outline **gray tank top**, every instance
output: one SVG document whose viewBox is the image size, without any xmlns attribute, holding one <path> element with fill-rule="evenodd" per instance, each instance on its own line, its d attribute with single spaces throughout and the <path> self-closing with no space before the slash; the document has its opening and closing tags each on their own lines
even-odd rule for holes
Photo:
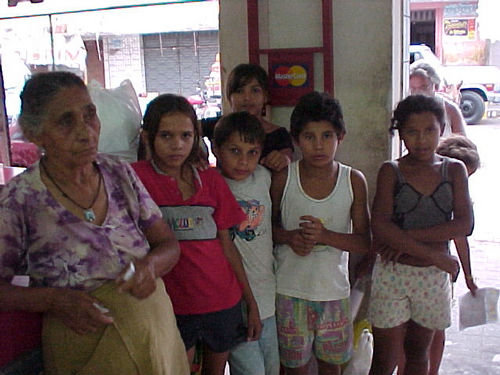
<svg viewBox="0 0 500 375">
<path fill-rule="evenodd" d="M 406 182 L 397 162 L 391 162 L 394 168 L 398 178 L 394 193 L 393 211 L 392 220 L 395 223 L 402 229 L 418 229 L 430 227 L 451 220 L 453 207 L 453 188 L 451 183 L 448 178 L 448 159 L 444 158 L 441 168 L 441 173 L 442 179 L 432 194 L 428 195 L 424 195 L 417 191 L 413 186 Z"/>
</svg>

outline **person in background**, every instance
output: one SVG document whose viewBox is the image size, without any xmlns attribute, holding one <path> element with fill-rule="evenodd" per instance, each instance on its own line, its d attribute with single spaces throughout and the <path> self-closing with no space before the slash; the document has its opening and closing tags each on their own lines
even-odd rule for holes
<svg viewBox="0 0 500 375">
<path fill-rule="evenodd" d="M 223 375 L 230 349 L 242 341 L 259 339 L 261 329 L 261 323 L 257 304 L 250 288 L 239 254 L 230 237 L 229 228 L 240 223 L 246 218 L 223 178 L 214 168 L 201 170 L 195 167 L 200 156 L 198 123 L 194 109 L 184 97 L 164 93 L 148 103 L 143 122 L 143 136 L 147 141 L 152 156 L 151 160 L 134 163 L 133 167 L 149 192 L 162 211 L 164 220 L 170 225 L 180 243 L 181 255 L 178 263 L 164 279 L 167 290 L 171 297 L 179 328 L 191 363 L 195 352 L 195 345 L 200 338 L 205 348 L 203 355 L 202 374 L 211 375 Z M 247 328 L 243 323 L 241 302 L 242 296 L 248 311 Z"/>
<path fill-rule="evenodd" d="M 173 233 L 163 221 L 160 211 L 130 167 L 117 159 L 97 153 L 100 123 L 85 84 L 78 76 L 68 72 L 37 73 L 27 81 L 21 95 L 22 106 L 19 121 L 25 136 L 44 151 L 41 160 L 13 179 L 0 192 L 0 309 L 5 310 L 23 310 L 43 313 L 43 337 L 44 375 L 92 374 L 109 375 L 136 374 L 172 375 L 189 373 L 188 363 L 170 302 L 161 277 L 173 268 L 179 257 L 179 245 Z M 30 287 L 12 286 L 10 282 L 14 275 L 29 275 Z"/>
<path fill-rule="evenodd" d="M 410 69 L 410 79 L 409 84 L 410 90 L 410 94 L 415 95 L 419 94 L 434 97 L 439 100 L 445 112 L 445 124 L 441 136 L 445 138 L 452 134 L 460 134 L 465 136 L 466 134 L 465 130 L 466 124 L 460 109 L 456 103 L 442 95 L 438 95 L 438 91 L 441 84 L 441 78 L 434 68 L 427 63 L 421 62 L 415 62 Z"/>
<path fill-rule="evenodd" d="M 273 171 L 279 171 L 283 169 L 291 162 L 293 155 L 293 145 L 291 137 L 288 131 L 284 128 L 267 121 L 264 117 L 266 104 L 269 100 L 268 76 L 264 69 L 260 66 L 255 64 L 240 64 L 233 69 L 229 75 L 226 91 L 226 97 L 228 98 L 232 112 L 246 111 L 258 118 L 262 125 L 266 134 L 261 156 L 260 163 L 266 167 Z"/>
<path fill-rule="evenodd" d="M 246 112 L 235 112 L 221 118 L 215 128 L 213 146 L 217 161 L 217 165 L 246 216 L 244 221 L 231 229 L 231 236 L 243 260 L 243 264 L 258 305 L 263 328 L 259 341 L 249 341 L 240 344 L 230 351 L 229 363 L 232 375 L 278 375 L 280 368 L 275 314 L 276 279 L 274 271 L 274 263 L 271 218 L 271 201 L 269 193 L 271 174 L 268 169 L 258 164 L 265 137 L 265 133 L 258 118 Z"/>
<path fill-rule="evenodd" d="M 335 160 L 337 149 L 346 132 L 341 108 L 337 100 L 325 93 L 312 92 L 303 96 L 294 109 L 291 118 L 291 135 L 303 154 L 302 159 L 293 163 L 273 176 L 271 190 L 273 213 L 273 236 L 276 246 L 277 272 L 277 323 L 281 362 L 288 374 L 309 374 L 308 364 L 313 355 L 317 360 L 319 375 L 340 374 L 340 365 L 346 363 L 351 357 L 353 336 L 349 302 L 350 288 L 348 277 L 348 263 L 349 253 L 367 253 L 370 246 L 369 212 L 366 181 L 362 173 Z"/>
<path fill-rule="evenodd" d="M 408 151 L 406 155 L 394 161 L 386 161 L 379 170 L 372 212 L 372 229 L 379 253 L 373 270 L 369 317 L 373 327 L 374 347 L 371 375 L 391 375 L 401 358 L 406 357 L 405 374 L 427 375 L 429 367 L 429 349 L 435 330 L 443 330 L 451 324 L 451 289 L 450 274 L 454 280 L 458 274 L 459 266 L 457 260 L 449 254 L 448 241 L 453 238 L 465 237 L 471 233 L 473 220 L 472 208 L 469 196 L 466 171 L 462 162 L 438 155 L 436 151 L 444 125 L 445 114 L 442 104 L 434 98 L 422 95 L 411 95 L 400 102 L 394 112 L 391 130 L 397 129 Z"/>
</svg>

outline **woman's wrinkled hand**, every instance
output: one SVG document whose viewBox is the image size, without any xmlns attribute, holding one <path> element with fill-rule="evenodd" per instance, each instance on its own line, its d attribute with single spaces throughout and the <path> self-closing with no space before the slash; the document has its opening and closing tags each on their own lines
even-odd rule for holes
<svg viewBox="0 0 500 375">
<path fill-rule="evenodd" d="M 125 267 L 119 275 L 116 280 L 119 292 L 127 292 L 139 299 L 144 299 L 150 296 L 156 290 L 156 277 L 154 264 L 147 256 L 141 259 L 137 259 L 133 261 L 135 271 L 130 278 L 124 278 L 130 266 Z"/>
<path fill-rule="evenodd" d="M 109 314 L 102 311 L 103 306 L 98 299 L 83 291 L 61 288 L 55 290 L 51 304 L 51 306 L 48 311 L 57 317 L 68 327 L 77 333 L 82 335 L 95 332 L 102 326 L 113 323 L 113 318 Z"/>
<path fill-rule="evenodd" d="M 256 304 L 252 305 L 254 306 L 248 307 L 248 312 L 247 317 L 248 315 L 247 341 L 255 341 L 259 339 L 261 334 L 262 328 L 262 324 L 260 319 L 260 315 Z"/>
</svg>

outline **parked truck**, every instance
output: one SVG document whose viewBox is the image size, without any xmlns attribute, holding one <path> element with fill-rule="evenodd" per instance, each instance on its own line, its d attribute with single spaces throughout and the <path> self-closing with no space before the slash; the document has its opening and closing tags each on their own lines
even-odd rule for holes
<svg viewBox="0 0 500 375">
<path fill-rule="evenodd" d="M 477 124 L 483 117 L 485 113 L 487 103 L 500 104 L 500 69 L 495 66 L 448 66 L 442 65 L 440 61 L 428 46 L 424 45 L 410 45 L 410 64 L 417 62 L 422 60 L 434 67 L 448 85 L 455 85 L 459 87 L 460 95 L 460 108 L 467 124 Z"/>
</svg>

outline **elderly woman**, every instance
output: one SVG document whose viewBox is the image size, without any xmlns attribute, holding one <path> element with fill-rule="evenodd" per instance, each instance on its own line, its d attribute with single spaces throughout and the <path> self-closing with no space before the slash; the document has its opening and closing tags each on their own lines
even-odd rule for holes
<svg viewBox="0 0 500 375">
<path fill-rule="evenodd" d="M 97 153 L 100 123 L 85 84 L 78 76 L 67 72 L 39 73 L 27 81 L 21 95 L 22 105 L 19 121 L 25 136 L 44 151 L 40 161 L 12 180 L 0 192 L 0 309 L 44 312 L 42 344 L 45 374 L 134 374 L 189 374 L 183 343 L 178 332 L 171 304 L 160 277 L 172 269 L 179 257 L 179 247 L 174 235 L 162 219 L 161 213 L 129 166 L 115 159 Z M 9 285 L 13 275 L 30 275 L 30 286 L 26 288 Z"/>
<path fill-rule="evenodd" d="M 440 95 L 436 95 L 441 83 L 441 78 L 435 69 L 430 64 L 426 63 L 415 62 L 411 67 L 410 72 L 410 78 L 409 82 L 410 92 L 413 95 L 420 94 L 428 96 L 436 97 L 442 101 L 445 111 L 445 126 L 442 137 L 446 138 L 452 134 L 460 134 L 465 136 L 465 128 L 466 124 L 460 109 L 457 104 L 445 97 Z"/>
</svg>

